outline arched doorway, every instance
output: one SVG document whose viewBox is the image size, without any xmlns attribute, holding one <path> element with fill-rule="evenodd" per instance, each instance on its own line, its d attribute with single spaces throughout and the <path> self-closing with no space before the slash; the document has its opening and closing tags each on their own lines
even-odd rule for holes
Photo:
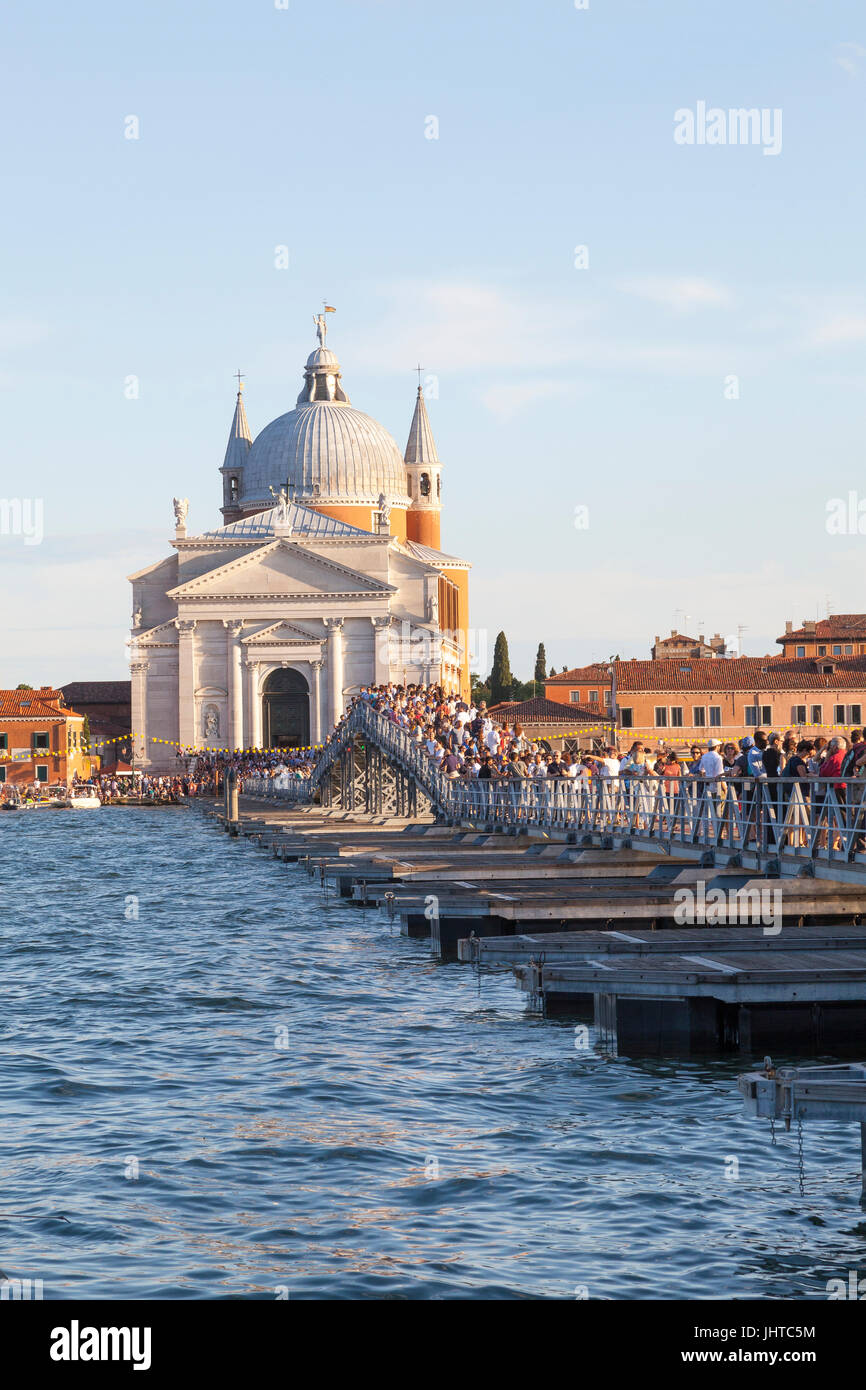
<svg viewBox="0 0 866 1390">
<path fill-rule="evenodd" d="M 293 669 L 281 668 L 271 672 L 265 681 L 262 694 L 263 718 L 262 730 L 264 746 L 281 748 L 309 746 L 310 740 L 309 688 L 303 676 Z"/>
</svg>

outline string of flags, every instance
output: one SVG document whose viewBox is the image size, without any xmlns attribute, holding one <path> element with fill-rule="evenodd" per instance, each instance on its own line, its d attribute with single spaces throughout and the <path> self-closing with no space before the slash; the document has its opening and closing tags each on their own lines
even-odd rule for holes
<svg viewBox="0 0 866 1390">
<path fill-rule="evenodd" d="M 324 744 L 287 747 L 254 747 L 236 748 L 190 745 L 151 736 L 145 740 L 153 743 L 176 748 L 186 753 L 215 753 L 229 755 L 239 753 L 277 753 L 290 754 L 319 752 Z M 31 749 L 0 753 L 0 762 L 27 761 L 36 761 L 46 758 L 68 755 L 69 749 Z M 138 736 L 133 732 L 108 739 L 92 740 L 86 745 L 71 751 L 87 754 L 98 748 L 120 743 L 127 743 Z"/>
</svg>

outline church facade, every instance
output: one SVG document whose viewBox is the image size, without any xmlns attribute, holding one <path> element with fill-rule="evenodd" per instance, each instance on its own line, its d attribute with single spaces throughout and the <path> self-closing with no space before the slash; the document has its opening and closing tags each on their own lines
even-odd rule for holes
<svg viewBox="0 0 866 1390">
<path fill-rule="evenodd" d="M 222 468 L 222 524 L 196 534 L 187 529 L 188 503 L 176 498 L 172 554 L 131 576 L 133 624 L 130 643 L 135 766 L 154 772 L 175 768 L 178 750 L 303 747 L 323 741 L 361 686 L 388 681 L 438 683 L 469 697 L 468 563 L 440 550 L 441 468 L 420 384 L 404 455 L 386 429 L 350 404 L 336 355 L 327 347 L 324 316 L 318 316 L 319 347 L 306 360 L 298 403 L 251 438 L 241 384 Z"/>
</svg>

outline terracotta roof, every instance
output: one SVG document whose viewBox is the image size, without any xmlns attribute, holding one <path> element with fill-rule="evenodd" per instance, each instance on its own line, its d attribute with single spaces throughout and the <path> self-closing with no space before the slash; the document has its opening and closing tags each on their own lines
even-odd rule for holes
<svg viewBox="0 0 866 1390">
<path fill-rule="evenodd" d="M 570 726 L 582 723 L 612 722 L 608 715 L 606 721 L 600 705 L 587 705 L 567 704 L 542 697 L 535 697 L 521 702 L 503 702 L 490 708 L 488 712 L 498 723 L 564 723 Z"/>
<path fill-rule="evenodd" d="M 50 687 L 42 687 L 34 690 L 0 690 L 0 717 L 32 719 L 78 717 L 75 710 L 60 704 L 64 697 L 60 690 Z"/>
<path fill-rule="evenodd" d="M 866 637 L 866 614 L 839 614 L 815 622 L 814 629 L 798 628 L 776 639 L 779 644 L 801 639 L 822 641 L 852 637 L 859 638 Z"/>
<path fill-rule="evenodd" d="M 745 691 L 764 692 L 774 690 L 866 690 L 866 656 L 839 658 L 790 658 L 775 656 L 734 659 L 705 658 L 618 662 L 616 668 L 618 703 L 623 703 L 622 696 L 634 692 L 646 692 Z M 835 670 L 828 674 L 821 673 L 818 668 L 831 660 Z"/>
<path fill-rule="evenodd" d="M 71 704 L 102 703 L 131 704 L 131 681 L 93 681 L 91 682 L 71 682 L 60 688 L 67 702 Z"/>
<path fill-rule="evenodd" d="M 575 668 L 551 677 L 545 678 L 545 684 L 567 684 L 601 682 L 609 679 L 609 668 L 608 663 L 595 663 L 582 668 Z"/>
</svg>

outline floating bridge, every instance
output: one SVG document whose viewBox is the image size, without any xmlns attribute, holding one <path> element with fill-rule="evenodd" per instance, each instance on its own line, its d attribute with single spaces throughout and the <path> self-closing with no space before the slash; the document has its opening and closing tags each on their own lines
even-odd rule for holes
<svg viewBox="0 0 866 1390">
<path fill-rule="evenodd" d="M 571 779 L 458 779 L 441 774 L 420 743 L 387 716 L 359 702 L 324 747 L 309 778 L 245 778 L 245 793 L 278 801 L 313 802 L 351 812 L 408 818 L 433 816 L 439 823 L 515 835 L 527 833 L 573 844 L 611 848 L 643 848 L 693 860 L 702 867 L 729 865 L 772 876 L 816 876 L 866 884 L 866 783 L 814 778 L 804 785 L 790 779 L 725 781 L 687 777 L 673 784 L 661 778 Z"/>
</svg>

